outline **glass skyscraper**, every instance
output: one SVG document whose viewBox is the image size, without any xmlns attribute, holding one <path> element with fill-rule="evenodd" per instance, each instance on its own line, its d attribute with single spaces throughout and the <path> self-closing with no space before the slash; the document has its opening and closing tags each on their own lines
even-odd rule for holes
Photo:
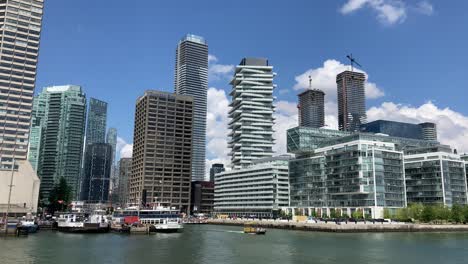
<svg viewBox="0 0 468 264">
<path fill-rule="evenodd" d="M 94 98 L 90 98 L 89 103 L 88 116 L 87 120 L 86 133 L 86 145 L 97 143 L 106 143 L 106 133 L 107 111 L 107 102 L 102 101 Z"/>
<path fill-rule="evenodd" d="M 43 11 L 43 0 L 27 0 L 5 1 L 0 1 L 0 22 L 1 26 L 0 33 L 0 142 L 0 169 L 10 169 L 14 159 L 19 159 L 26 160 L 27 156 L 28 141 L 37 68 Z"/>
<path fill-rule="evenodd" d="M 298 109 L 299 115 L 299 126 L 313 127 L 318 128 L 325 126 L 325 105 L 324 101 L 325 93 L 318 89 L 310 89 L 303 92 L 298 95 L 299 99 Z"/>
<path fill-rule="evenodd" d="M 176 53 L 175 76 L 175 93 L 182 95 L 188 95 L 194 97 L 193 120 L 193 140 L 192 144 L 193 148 L 192 157 L 192 181 L 203 181 L 205 177 L 206 136 L 207 97 L 208 79 L 208 46 L 204 38 L 189 34 L 180 41 L 177 47 Z"/>
<path fill-rule="evenodd" d="M 85 126 L 86 108 L 86 97 L 80 86 L 70 85 L 56 86 L 44 88 L 44 90 L 34 98 L 34 103 L 31 130 L 31 136 L 32 140 L 29 146 L 29 159 L 34 168 L 37 172 L 41 180 L 41 184 L 40 188 L 44 198 L 47 198 L 50 191 L 53 187 L 60 177 L 64 177 L 73 189 L 74 194 L 77 194 L 82 157 Z"/>
<path fill-rule="evenodd" d="M 365 84 L 366 77 L 363 73 L 350 71 L 345 71 L 337 75 L 336 79 L 337 87 L 338 113 L 339 129 L 345 131 L 359 131 L 361 124 L 366 123 L 366 119 Z"/>
<path fill-rule="evenodd" d="M 93 203 L 102 203 L 108 201 L 110 184 L 110 175 L 112 163 L 112 148 L 110 144 L 102 143 L 94 143 L 87 146 L 85 157 L 84 177 L 82 182 L 81 195 L 81 200 L 87 201 Z"/>
</svg>

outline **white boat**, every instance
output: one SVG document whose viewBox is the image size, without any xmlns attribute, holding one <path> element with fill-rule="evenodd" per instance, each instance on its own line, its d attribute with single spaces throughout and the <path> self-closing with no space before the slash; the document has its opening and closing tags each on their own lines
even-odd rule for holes
<svg viewBox="0 0 468 264">
<path fill-rule="evenodd" d="M 150 226 L 150 230 L 153 230 L 157 232 L 178 232 L 183 230 L 183 225 L 182 223 L 180 211 L 174 208 L 164 207 L 158 205 L 151 208 L 140 208 L 137 206 L 130 207 L 123 209 L 119 209 L 115 210 L 112 219 L 115 224 L 127 225 L 131 225 L 135 223 Z"/>
<path fill-rule="evenodd" d="M 58 222 L 58 230 L 62 232 L 85 233 L 102 233 L 110 231 L 110 225 L 107 219 L 106 214 L 104 210 L 95 210 L 92 214 L 88 215 L 83 213 L 64 213 L 59 215 Z"/>
</svg>

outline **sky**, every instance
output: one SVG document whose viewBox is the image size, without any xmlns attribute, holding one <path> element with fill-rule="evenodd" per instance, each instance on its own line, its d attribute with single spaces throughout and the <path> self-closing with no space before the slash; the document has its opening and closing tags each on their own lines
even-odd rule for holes
<svg viewBox="0 0 468 264">
<path fill-rule="evenodd" d="M 342 0 L 276 1 L 258 0 L 216 1 L 92 0 L 46 0 L 36 86 L 36 93 L 46 86 L 69 84 L 82 85 L 88 97 L 94 97 L 108 102 L 108 126 L 118 129 L 118 152 L 120 156 L 130 156 L 132 147 L 135 101 L 148 89 L 173 91 L 175 50 L 179 40 L 187 33 L 201 35 L 208 41 L 210 57 L 207 128 L 207 166 L 218 161 L 228 164 L 227 131 L 230 80 L 234 67 L 244 57 L 267 57 L 275 72 L 276 98 L 275 152 L 279 154 L 286 153 L 286 130 L 297 125 L 297 94 L 308 86 L 308 75 L 313 78 L 312 86 L 326 92 L 326 125 L 331 128 L 337 128 L 336 74 L 349 68 L 346 55 L 353 54 L 368 77 L 366 85 L 368 120 L 385 119 L 399 121 L 417 122 L 430 121 L 438 124 L 439 140 L 461 151 L 468 151 L 468 124 L 467 83 L 463 77 L 467 74 L 468 20 L 468 1 L 416 0 Z"/>
</svg>

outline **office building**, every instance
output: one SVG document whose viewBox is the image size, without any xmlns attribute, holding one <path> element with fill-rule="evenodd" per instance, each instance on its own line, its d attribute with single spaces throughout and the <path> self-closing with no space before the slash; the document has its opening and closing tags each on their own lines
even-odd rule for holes
<svg viewBox="0 0 468 264">
<path fill-rule="evenodd" d="M 86 131 L 86 146 L 95 143 L 106 143 L 106 133 L 107 111 L 107 103 L 103 101 L 94 98 L 90 98 L 89 103 Z"/>
<path fill-rule="evenodd" d="M 256 159 L 267 158 L 272 157 L 273 153 L 272 148 L 274 144 L 273 133 L 273 125 L 274 121 L 273 114 L 275 108 L 273 104 L 274 99 L 273 94 L 274 87 L 273 80 L 275 75 L 273 68 L 269 63 L 267 59 L 259 58 L 244 58 L 235 70 L 234 77 L 231 82 L 232 88 L 230 94 L 232 97 L 229 113 L 230 120 L 229 125 L 230 132 L 228 145 L 231 150 L 230 154 L 231 158 L 231 165 L 233 169 L 240 169 L 248 167 Z"/>
<path fill-rule="evenodd" d="M 364 73 L 349 71 L 345 71 L 337 75 L 336 79 L 337 87 L 338 113 L 339 129 L 345 131 L 359 131 L 361 125 L 366 123 L 366 109 L 365 86 L 366 77 Z"/>
<path fill-rule="evenodd" d="M 129 183 L 131 175 L 132 162 L 132 158 L 121 158 L 119 162 L 119 180 L 117 196 L 118 198 L 118 202 L 121 207 L 125 207 L 128 201 L 129 187 Z"/>
<path fill-rule="evenodd" d="M 324 100 L 325 94 L 322 90 L 316 89 L 312 89 L 311 83 L 309 89 L 302 92 L 298 95 L 299 100 L 298 109 L 299 122 L 299 126 L 302 126 L 318 128 L 325 126 L 325 104 Z"/>
<path fill-rule="evenodd" d="M 254 160 L 249 167 L 223 172 L 215 175 L 215 199 L 214 206 L 215 214 L 219 216 L 226 215 L 232 217 L 250 217 L 273 218 L 277 217 L 281 209 L 289 207 L 289 188 L 288 165 L 289 156 L 280 156 Z"/>
<path fill-rule="evenodd" d="M 207 98 L 208 78 L 208 46 L 205 40 L 201 37 L 189 34 L 179 42 L 176 52 L 175 77 L 175 94 L 186 95 L 193 97 L 193 137 L 192 170 L 192 180 L 204 181 L 205 176 L 206 135 Z"/>
<path fill-rule="evenodd" d="M 206 216 L 210 216 L 213 212 L 214 202 L 214 182 L 206 181 L 193 181 L 191 187 L 192 188 L 191 193 L 191 214 L 202 214 Z"/>
<path fill-rule="evenodd" d="M 414 149 L 405 152 L 405 166 L 407 195 L 408 203 L 439 204 L 450 206 L 457 204 L 462 205 L 467 204 L 467 185 L 465 161 L 458 155 L 453 153 L 449 147 L 444 147 L 438 146 L 438 147 Z"/>
<path fill-rule="evenodd" d="M 143 96 L 139 97 L 136 103 L 132 166 L 129 191 L 129 199 L 131 203 L 149 204 L 157 202 L 164 206 L 174 207 L 189 214 L 190 204 L 192 146 L 193 98 L 188 96 L 149 90 Z"/>
<path fill-rule="evenodd" d="M 375 218 L 383 218 L 384 208 L 394 213 L 397 208 L 405 207 L 407 203 L 405 186 L 404 151 L 412 149 L 438 146 L 439 142 L 395 137 L 368 133 L 353 133 L 346 131 L 300 127 L 287 130 L 288 152 L 295 154 L 295 158 L 290 160 L 289 164 L 290 190 L 290 203 L 295 212 L 304 215 L 346 215 L 350 216 L 355 212 L 360 211 L 366 215 Z"/>
<path fill-rule="evenodd" d="M 35 166 L 38 175 L 41 180 L 41 192 L 44 198 L 47 198 L 55 183 L 58 183 L 60 177 L 64 177 L 68 183 L 72 188 L 74 195 L 77 195 L 82 158 L 84 138 L 86 110 L 86 97 L 81 87 L 74 85 L 59 86 L 47 87 L 39 94 L 34 98 L 34 107 L 31 130 L 32 138 L 36 139 L 29 144 L 31 163 Z"/>
<path fill-rule="evenodd" d="M 210 169 L 210 182 L 214 182 L 214 178 L 215 174 L 225 171 L 224 164 L 216 163 L 215 164 L 214 163 Z"/>
<path fill-rule="evenodd" d="M 87 146 L 84 161 L 84 169 L 81 192 L 81 200 L 91 203 L 106 203 L 109 199 L 110 176 L 112 161 L 112 147 L 110 144 L 102 143 L 93 143 Z"/>
<path fill-rule="evenodd" d="M 361 131 L 364 132 L 376 133 L 385 134 L 393 137 L 412 138 L 412 139 L 427 140 L 437 141 L 437 137 L 436 126 L 434 123 L 426 123 L 416 124 L 385 120 L 377 120 L 361 125 Z"/>
<path fill-rule="evenodd" d="M 26 160 L 32 108 L 36 77 L 43 11 L 43 0 L 19 0 L 15 1 L 0 1 L 0 21 L 2 25 L 0 43 L 0 165 L 0 169 L 8 170 L 12 167 L 13 159 L 20 160 Z M 22 161 L 18 164 L 25 164 Z"/>
<path fill-rule="evenodd" d="M 111 158 L 112 158 L 111 165 L 111 170 L 110 175 L 111 179 L 110 186 L 110 192 L 114 192 L 114 189 L 116 189 L 118 185 L 118 169 L 116 163 L 116 156 L 117 136 L 117 129 L 115 128 L 109 128 L 106 135 L 106 143 L 110 145 L 112 147 L 112 151 Z"/>
</svg>

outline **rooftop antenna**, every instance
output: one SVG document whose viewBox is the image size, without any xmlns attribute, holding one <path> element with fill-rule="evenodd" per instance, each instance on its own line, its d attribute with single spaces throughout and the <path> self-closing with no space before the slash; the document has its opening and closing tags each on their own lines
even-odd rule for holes
<svg viewBox="0 0 468 264">
<path fill-rule="evenodd" d="M 310 74 L 309 76 L 309 88 L 311 91 L 312 87 L 312 79 Z"/>
<path fill-rule="evenodd" d="M 354 59 L 356 58 L 353 58 L 352 54 L 348 55 L 347 54 L 347 58 L 350 60 L 351 68 L 352 73 L 354 69 L 354 64 L 355 64 L 361 68 L 363 67 Z"/>
</svg>

